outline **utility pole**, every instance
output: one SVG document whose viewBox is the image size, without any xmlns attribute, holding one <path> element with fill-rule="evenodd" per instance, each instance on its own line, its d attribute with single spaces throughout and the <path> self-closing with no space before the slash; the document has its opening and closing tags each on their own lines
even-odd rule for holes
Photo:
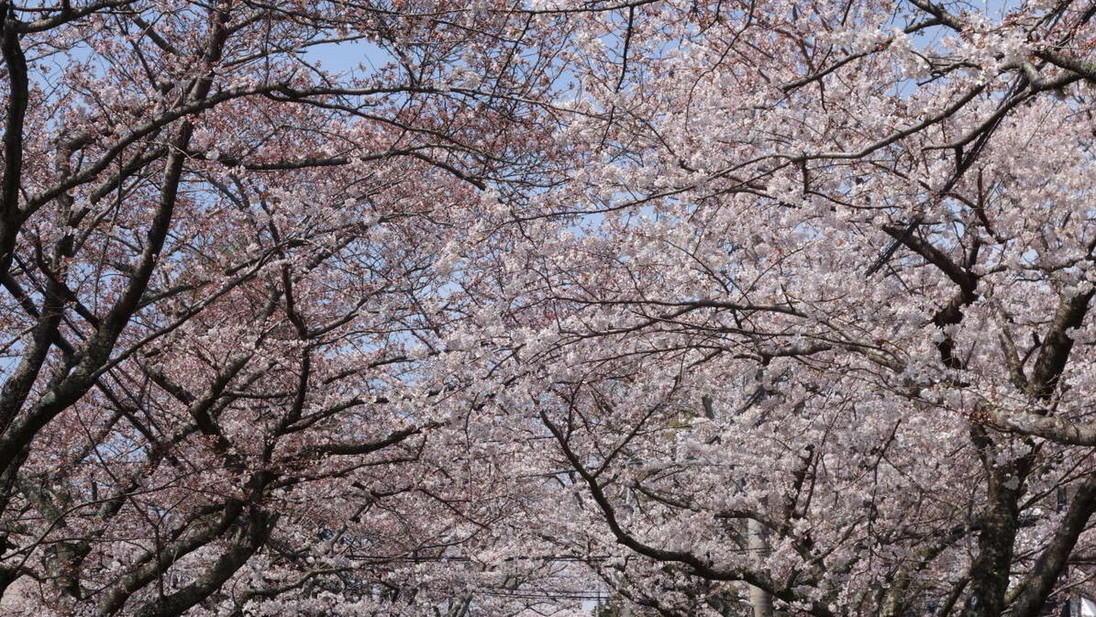
<svg viewBox="0 0 1096 617">
<path fill-rule="evenodd" d="M 766 535 L 766 531 L 761 523 L 751 517 L 747 522 L 747 549 L 755 566 L 760 566 L 770 553 L 770 549 Z M 750 585 L 748 589 L 748 596 L 752 609 L 752 617 L 775 617 L 772 595 L 763 589 Z"/>
</svg>

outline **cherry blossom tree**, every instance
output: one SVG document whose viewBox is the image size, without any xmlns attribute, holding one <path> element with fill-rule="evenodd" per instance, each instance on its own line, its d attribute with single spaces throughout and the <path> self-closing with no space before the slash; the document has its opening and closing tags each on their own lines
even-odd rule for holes
<svg viewBox="0 0 1096 617">
<path fill-rule="evenodd" d="M 1092 417 L 1093 175 L 1093 5 L 1082 2 L 1028 2 L 989 7 L 912 0 L 908 2 L 635 2 L 588 15 L 573 49 L 579 115 L 563 134 L 583 161 L 570 182 L 511 209 L 516 233 L 473 256 L 498 265 L 472 292 L 485 298 L 479 336 L 495 341 L 484 359 L 505 386 L 489 398 L 503 416 L 527 419 L 513 430 L 543 437 L 520 461 L 549 459 L 574 524 L 553 533 L 565 545 L 586 548 L 592 569 L 631 603 L 663 615 L 737 614 L 1033 616 L 1062 603 L 1092 577 L 1090 521 L 1096 505 Z"/>
<path fill-rule="evenodd" d="M 583 613 L 582 600 L 612 592 L 614 606 L 663 615 L 1041 615 L 1091 583 L 1096 496 L 1093 345 L 1092 86 L 1095 5 L 1069 0 L 979 5 L 919 0 L 716 0 L 333 2 L 68 0 L 3 4 L 4 127 L 0 173 L 0 609 L 17 614 L 256 615 Z"/>
<path fill-rule="evenodd" d="M 567 15 L 533 18 L 503 3 L 66 0 L 1 3 L 5 111 L 0 198 L 0 531 L 0 604 L 5 614 L 172 615 L 187 614 L 468 614 L 470 607 L 503 615 L 545 602 L 519 590 L 542 577 L 563 586 L 570 574 L 550 560 L 492 558 L 505 520 L 520 520 L 530 498 L 497 481 L 487 447 L 471 440 L 481 429 L 471 407 L 462 406 L 452 350 L 440 343 L 470 300 L 454 293 L 453 246 L 490 222 L 499 195 L 519 195 L 555 181 L 553 134 L 562 119 L 550 96 L 563 65 L 555 57 L 571 33 Z M 355 67 L 325 70 L 322 62 L 356 54 Z"/>
</svg>

